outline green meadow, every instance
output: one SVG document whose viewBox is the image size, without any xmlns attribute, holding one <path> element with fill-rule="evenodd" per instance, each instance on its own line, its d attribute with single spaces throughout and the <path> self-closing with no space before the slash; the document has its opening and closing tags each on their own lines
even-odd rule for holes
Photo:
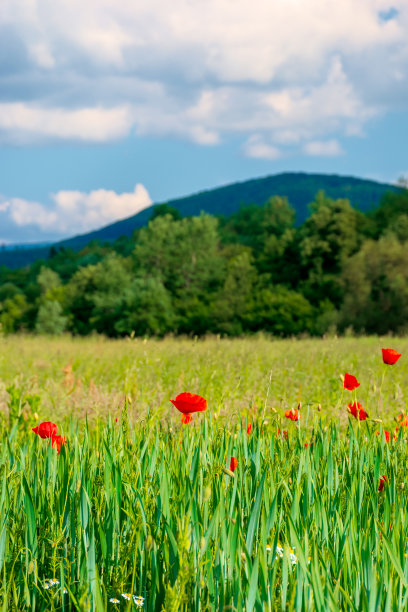
<svg viewBox="0 0 408 612">
<path fill-rule="evenodd" d="M 406 433 L 402 428 L 395 432 L 397 414 L 407 412 L 408 340 L 388 337 L 273 340 L 263 337 L 228 340 L 213 337 L 205 339 L 123 340 L 24 337 L 11 336 L 0 338 L 0 472 L 0 610 L 137 610 L 190 611 L 347 610 L 404 610 L 408 608 L 408 526 L 406 472 L 408 461 Z M 181 425 L 181 415 L 169 401 L 185 390 L 207 398 L 207 411 L 194 414 L 192 423 Z M 46 420 L 55 423 L 66 442 L 60 453 L 31 429 Z M 397 349 L 403 356 L 394 366 L 384 366 L 380 352 L 385 346 Z M 358 400 L 370 417 L 361 423 L 348 415 L 347 404 Z M 341 376 L 347 372 L 356 376 L 361 384 L 354 392 L 344 390 Z M 300 406 L 300 420 L 293 423 L 284 413 Z M 235 471 L 229 470 L 232 456 L 238 461 Z M 387 444 L 384 430 L 392 432 Z"/>
</svg>

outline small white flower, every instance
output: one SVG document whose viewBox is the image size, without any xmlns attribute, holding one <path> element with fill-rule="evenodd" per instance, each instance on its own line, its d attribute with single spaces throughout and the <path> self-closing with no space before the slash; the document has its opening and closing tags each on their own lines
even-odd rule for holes
<svg viewBox="0 0 408 612">
<path fill-rule="evenodd" d="M 292 565 L 296 565 L 298 563 L 298 559 L 297 558 L 294 554 L 290 554 L 290 558 Z"/>
<path fill-rule="evenodd" d="M 131 597 L 131 594 L 127 593 L 122 593 L 121 595 L 125 600 L 130 601 Z"/>
<path fill-rule="evenodd" d="M 65 587 L 63 590 L 63 594 L 68 594 L 68 591 Z"/>
<path fill-rule="evenodd" d="M 140 596 L 133 595 L 133 600 L 134 602 L 137 607 L 143 607 L 144 603 L 144 597 Z"/>
<path fill-rule="evenodd" d="M 109 602 L 116 604 L 120 604 L 120 600 L 117 599 L 113 597 L 111 598 L 110 598 Z"/>
<path fill-rule="evenodd" d="M 48 590 L 52 585 L 50 585 L 47 581 L 44 585 L 44 589 Z"/>
</svg>

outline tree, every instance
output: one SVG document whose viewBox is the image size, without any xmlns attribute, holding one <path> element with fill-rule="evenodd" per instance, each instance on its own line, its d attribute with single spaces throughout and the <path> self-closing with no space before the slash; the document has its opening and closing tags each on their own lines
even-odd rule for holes
<svg viewBox="0 0 408 612">
<path fill-rule="evenodd" d="M 2 331 L 6 333 L 12 333 L 17 331 L 23 327 L 25 322 L 25 318 L 28 308 L 27 301 L 23 293 L 16 293 L 13 297 L 7 298 L 0 305 L 0 323 Z"/>
<path fill-rule="evenodd" d="M 311 332 L 313 328 L 313 323 L 315 314 L 315 310 L 305 297 L 301 294 L 285 287 L 277 285 L 278 286 L 270 286 L 258 287 L 254 294 L 254 302 L 251 320 L 251 327 L 253 331 L 263 330 L 279 336 L 297 335 L 304 332 Z"/>
<path fill-rule="evenodd" d="M 231 256 L 227 263 L 227 270 L 225 280 L 223 286 L 219 291 L 212 305 L 212 318 L 215 322 L 216 330 L 231 335 L 239 335 L 244 331 L 248 324 L 251 317 L 252 304 L 253 300 L 253 289 L 257 275 L 256 269 L 254 266 L 250 250 L 240 246 L 236 253 Z"/>
<path fill-rule="evenodd" d="M 115 324 L 115 330 L 120 334 L 129 334 L 133 332 L 137 335 L 151 335 L 162 336 L 174 329 L 176 321 L 175 315 L 171 300 L 171 296 L 164 286 L 160 279 L 153 277 L 135 278 L 131 285 L 126 291 L 123 307 L 119 317 Z"/>
<path fill-rule="evenodd" d="M 221 236 L 224 243 L 238 243 L 252 248 L 256 258 L 261 254 L 265 247 L 267 240 L 272 236 L 279 239 L 288 230 L 293 227 L 295 219 L 295 212 L 288 202 L 287 198 L 277 196 L 273 196 L 262 206 L 254 204 L 243 206 L 235 213 L 221 223 Z"/>
<path fill-rule="evenodd" d="M 160 216 L 149 222 L 148 226 L 140 230 L 134 253 L 136 269 L 139 276 L 153 275 L 159 279 L 172 297 L 177 317 L 177 330 L 182 333 L 201 333 L 206 330 L 209 307 L 212 297 L 224 279 L 224 261 L 219 252 L 218 223 L 216 218 L 203 214 L 198 217 L 186 218 L 176 221 L 169 215 Z"/>
<path fill-rule="evenodd" d="M 67 317 L 63 316 L 62 306 L 58 301 L 52 300 L 46 300 L 40 307 L 38 311 L 35 328 L 37 333 L 44 334 L 61 335 L 64 331 L 67 324 Z"/>
<path fill-rule="evenodd" d="M 362 214 L 352 208 L 348 200 L 334 200 L 327 198 L 323 192 L 319 192 L 311 206 L 312 214 L 306 221 L 300 231 L 299 242 L 299 250 L 302 284 L 302 291 L 312 303 L 317 304 L 324 299 L 328 299 L 336 305 L 340 304 L 342 299 L 342 286 L 340 282 L 340 275 L 343 265 L 347 258 L 357 251 L 362 239 L 358 232 L 359 221 Z"/>
<path fill-rule="evenodd" d="M 72 315 L 71 324 L 72 329 L 75 333 L 86 334 L 93 330 L 112 336 L 117 334 L 115 326 L 124 305 L 127 291 L 132 281 L 132 276 L 129 267 L 123 259 L 115 255 L 111 254 L 97 264 L 81 268 L 76 272 L 66 287 L 66 304 L 69 311 Z"/>
<path fill-rule="evenodd" d="M 150 222 L 160 216 L 170 215 L 174 220 L 179 220 L 182 218 L 180 213 L 178 209 L 166 203 L 161 204 L 153 205 L 152 213 L 150 218 Z"/>
<path fill-rule="evenodd" d="M 359 252 L 348 259 L 344 266 L 342 276 L 345 292 L 344 302 L 341 311 L 341 321 L 343 328 L 351 325 L 358 331 L 370 333 L 383 334 L 390 332 L 405 332 L 408 328 L 408 243 L 400 243 L 394 235 L 386 235 L 378 241 L 366 241 Z"/>
<path fill-rule="evenodd" d="M 408 215 L 408 188 L 402 186 L 403 188 L 396 192 L 387 192 L 382 198 L 379 206 L 368 215 L 368 218 L 372 220 L 374 224 L 373 235 L 374 238 L 378 238 L 386 232 L 389 226 L 398 227 L 398 219 L 402 216 Z"/>
</svg>

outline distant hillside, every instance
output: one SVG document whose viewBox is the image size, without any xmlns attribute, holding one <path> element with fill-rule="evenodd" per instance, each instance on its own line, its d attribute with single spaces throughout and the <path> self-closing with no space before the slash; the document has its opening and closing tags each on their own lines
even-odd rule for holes
<svg viewBox="0 0 408 612">
<path fill-rule="evenodd" d="M 283 173 L 277 175 L 235 183 L 166 202 L 178 210 L 182 216 L 196 216 L 202 211 L 218 216 L 222 215 L 227 216 L 238 210 L 241 205 L 253 203 L 260 205 L 264 204 L 268 198 L 274 195 L 286 196 L 296 211 L 296 222 L 300 225 L 309 215 L 308 206 L 314 199 L 317 192 L 322 189 L 331 198 L 348 198 L 353 206 L 363 211 L 376 207 L 384 193 L 391 190 L 397 191 L 398 187 L 370 180 L 334 175 L 327 175 L 300 173 Z M 147 224 L 153 210 L 152 206 L 133 216 L 89 233 L 64 240 L 55 244 L 56 247 L 64 246 L 76 250 L 83 248 L 92 240 L 112 241 L 123 235 L 130 236 L 134 230 Z M 0 252 L 0 264 L 13 268 L 21 267 L 48 256 L 49 247 L 25 249 L 7 250 Z"/>
</svg>

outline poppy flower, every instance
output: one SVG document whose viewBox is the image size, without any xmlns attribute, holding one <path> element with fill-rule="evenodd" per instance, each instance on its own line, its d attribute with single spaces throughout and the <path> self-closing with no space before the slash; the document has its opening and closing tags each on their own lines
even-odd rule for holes
<svg viewBox="0 0 408 612">
<path fill-rule="evenodd" d="M 382 354 L 383 362 L 388 365 L 394 365 L 402 355 L 393 349 L 382 349 Z"/>
<path fill-rule="evenodd" d="M 345 373 L 344 378 L 344 388 L 348 390 L 352 391 L 355 389 L 360 386 L 360 384 L 355 376 L 351 375 L 352 374 Z"/>
<path fill-rule="evenodd" d="M 389 443 L 390 437 L 390 432 L 386 430 L 384 430 L 384 434 L 386 442 L 387 443 Z M 377 437 L 378 435 L 379 437 L 380 433 L 378 430 L 376 433 Z M 395 441 L 396 437 L 394 434 L 394 439 Z"/>
<path fill-rule="evenodd" d="M 408 428 L 408 416 L 407 416 L 402 413 L 400 413 L 396 418 L 397 421 L 401 427 Z M 400 428 L 398 427 L 398 425 L 396 429 Z"/>
<path fill-rule="evenodd" d="M 44 422 L 32 429 L 33 432 L 38 434 L 42 439 L 49 438 L 53 436 L 57 433 L 58 429 L 57 425 L 51 422 Z"/>
<path fill-rule="evenodd" d="M 57 449 L 57 453 L 60 454 L 62 444 L 66 445 L 66 438 L 62 439 L 61 435 L 53 435 L 52 438 L 52 447 Z"/>
<path fill-rule="evenodd" d="M 190 423 L 193 419 L 192 415 L 190 414 L 183 414 L 181 420 L 182 424 L 186 424 Z"/>
<path fill-rule="evenodd" d="M 229 468 L 231 472 L 234 472 L 238 465 L 238 461 L 237 458 L 233 457 L 231 457 L 230 464 L 230 468 Z"/>
<path fill-rule="evenodd" d="M 311 443 L 306 442 L 304 445 L 305 448 L 307 448 L 311 446 Z"/>
<path fill-rule="evenodd" d="M 203 411 L 207 410 L 207 402 L 204 398 L 199 395 L 194 394 L 185 392 L 176 396 L 175 400 L 168 400 L 184 415 L 189 415 L 191 418 L 187 422 L 183 416 L 181 421 L 184 423 L 192 421 L 192 413 Z"/>
<path fill-rule="evenodd" d="M 297 409 L 293 409 L 285 412 L 285 417 L 293 421 L 298 421 L 300 417 L 299 411 Z"/>
<path fill-rule="evenodd" d="M 387 480 L 387 476 L 385 475 L 384 475 L 378 480 L 380 480 L 379 483 L 378 491 L 381 492 L 383 490 Z"/>
<path fill-rule="evenodd" d="M 359 402 L 355 402 L 352 404 L 348 404 L 349 413 L 357 419 L 361 421 L 368 419 L 368 415 L 365 411 L 362 406 Z"/>
<path fill-rule="evenodd" d="M 248 424 L 247 427 L 247 433 L 248 435 L 252 434 L 253 428 L 252 429 L 252 424 Z"/>
</svg>

